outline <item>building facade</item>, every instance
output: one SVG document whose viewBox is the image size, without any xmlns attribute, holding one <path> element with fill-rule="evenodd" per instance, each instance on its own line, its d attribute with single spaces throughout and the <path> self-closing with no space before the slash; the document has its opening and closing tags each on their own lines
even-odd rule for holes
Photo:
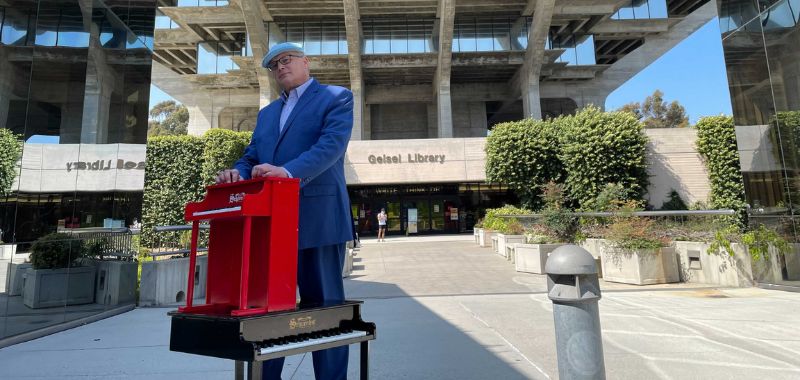
<svg viewBox="0 0 800 380">
<path fill-rule="evenodd" d="M 310 60 L 312 75 L 322 82 L 348 87 L 354 94 L 354 128 L 348 155 L 348 182 L 355 221 L 361 234 L 375 233 L 375 214 L 383 207 L 389 214 L 390 233 L 408 233 L 409 210 L 416 210 L 418 233 L 462 232 L 470 229 L 483 209 L 514 201 L 509 191 L 500 185 L 485 183 L 483 145 L 492 126 L 503 121 L 558 116 L 590 104 L 604 106 L 606 96 L 717 15 L 714 3 L 706 0 L 587 0 L 426 0 L 313 2 L 245 0 L 230 1 L 166 0 L 158 3 L 152 83 L 189 107 L 189 134 L 201 134 L 212 128 L 253 130 L 258 110 L 277 97 L 279 90 L 267 71 L 259 66 L 261 57 L 276 43 L 288 41 L 302 45 Z M 654 190 L 650 202 L 659 206 L 666 190 Z M 682 192 L 684 199 L 700 199 L 699 193 Z"/>
<path fill-rule="evenodd" d="M 777 231 L 794 243 L 799 241 L 797 216 L 800 205 L 800 157 L 798 153 L 800 140 L 800 0 L 718 0 L 720 25 L 738 144 L 751 225 L 764 224 Z M 782 262 L 784 283 L 796 285 L 798 278 L 785 271 L 786 264 Z M 778 256 L 782 261 L 798 259 L 797 245 L 791 254 Z"/>
<path fill-rule="evenodd" d="M 45 309 L 33 309 L 23 305 L 20 289 L 22 270 L 11 269 L 26 259 L 31 243 L 36 239 L 51 232 L 109 226 L 127 226 L 141 214 L 144 151 L 147 129 L 153 34 L 156 5 L 153 1 L 123 0 L 0 0 L 0 128 L 8 129 L 25 141 L 20 168 L 9 195 L 0 197 L 0 240 L 4 242 L 0 256 L 0 341 L 66 322 L 103 313 L 115 307 L 100 299 L 77 306 L 64 305 Z M 101 276 L 96 280 L 103 285 L 106 278 Z M 124 301 L 131 308 L 135 299 Z"/>
</svg>

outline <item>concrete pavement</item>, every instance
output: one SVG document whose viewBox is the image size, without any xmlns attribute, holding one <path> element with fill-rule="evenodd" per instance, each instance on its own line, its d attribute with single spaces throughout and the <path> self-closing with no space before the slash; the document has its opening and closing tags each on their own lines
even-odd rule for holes
<svg viewBox="0 0 800 380">
<path fill-rule="evenodd" d="M 364 319 L 378 324 L 378 339 L 371 344 L 372 379 L 558 379 L 551 304 L 546 295 L 545 276 L 515 272 L 512 265 L 486 248 L 477 247 L 470 236 L 458 236 L 389 238 L 385 243 L 365 239 L 356 260 L 353 275 L 346 283 L 349 298 L 365 300 Z M 800 294 L 752 288 L 724 289 L 682 284 L 640 287 L 602 282 L 603 298 L 600 303 L 606 370 L 608 379 L 710 379 L 755 378 L 788 379 L 800 378 L 800 332 L 795 328 L 800 322 Z M 140 308 L 124 314 L 36 340 L 0 349 L 0 377 L 4 379 L 98 378 L 109 379 L 232 379 L 233 362 L 170 352 L 168 348 L 169 319 L 164 308 Z M 311 354 L 288 358 L 283 379 L 312 379 Z M 351 348 L 350 378 L 358 378 L 357 346 Z"/>
</svg>

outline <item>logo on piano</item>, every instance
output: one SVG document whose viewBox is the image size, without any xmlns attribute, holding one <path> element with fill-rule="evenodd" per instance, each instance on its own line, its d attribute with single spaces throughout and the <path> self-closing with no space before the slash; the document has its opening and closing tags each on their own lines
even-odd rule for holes
<svg viewBox="0 0 800 380">
<path fill-rule="evenodd" d="M 307 317 L 293 318 L 289 321 L 289 326 L 290 330 L 301 329 L 305 328 L 314 327 L 316 322 L 311 316 Z"/>
<path fill-rule="evenodd" d="M 243 201 L 245 193 L 243 192 L 239 193 L 231 194 L 229 196 L 229 204 L 236 203 L 240 203 Z"/>
</svg>

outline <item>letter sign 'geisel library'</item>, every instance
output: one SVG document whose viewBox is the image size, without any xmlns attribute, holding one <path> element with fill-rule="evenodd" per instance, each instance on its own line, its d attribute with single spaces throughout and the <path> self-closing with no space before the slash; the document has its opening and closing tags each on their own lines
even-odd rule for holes
<svg viewBox="0 0 800 380">
<path fill-rule="evenodd" d="M 428 154 L 413 153 L 407 153 L 405 161 L 402 154 L 390 155 L 382 154 L 384 155 L 368 155 L 368 162 L 371 164 L 388 164 L 421 163 L 425 164 L 426 163 L 430 164 L 434 163 L 443 164 L 445 161 L 445 155 L 443 154 L 432 155 Z"/>
<path fill-rule="evenodd" d="M 75 170 L 83 170 L 96 171 L 116 169 L 119 170 L 131 170 L 135 169 L 140 170 L 145 170 L 145 162 L 143 161 L 138 162 L 130 161 L 126 161 L 122 159 L 116 160 L 116 165 L 110 160 L 98 160 L 91 162 L 84 162 L 80 161 L 76 162 L 66 162 L 66 168 L 68 172 Z"/>
</svg>

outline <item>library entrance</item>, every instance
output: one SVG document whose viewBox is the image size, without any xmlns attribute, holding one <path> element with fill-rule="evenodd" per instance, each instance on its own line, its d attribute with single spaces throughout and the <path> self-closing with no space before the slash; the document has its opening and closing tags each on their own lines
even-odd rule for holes
<svg viewBox="0 0 800 380">
<path fill-rule="evenodd" d="M 513 199 L 506 200 L 511 195 L 506 188 L 500 185 L 477 184 L 445 184 L 378 186 L 354 186 L 348 187 L 354 223 L 359 236 L 376 236 L 378 231 L 377 215 L 383 207 L 388 217 L 387 235 L 442 234 L 455 234 L 470 231 L 485 208 L 513 201 Z"/>
</svg>

